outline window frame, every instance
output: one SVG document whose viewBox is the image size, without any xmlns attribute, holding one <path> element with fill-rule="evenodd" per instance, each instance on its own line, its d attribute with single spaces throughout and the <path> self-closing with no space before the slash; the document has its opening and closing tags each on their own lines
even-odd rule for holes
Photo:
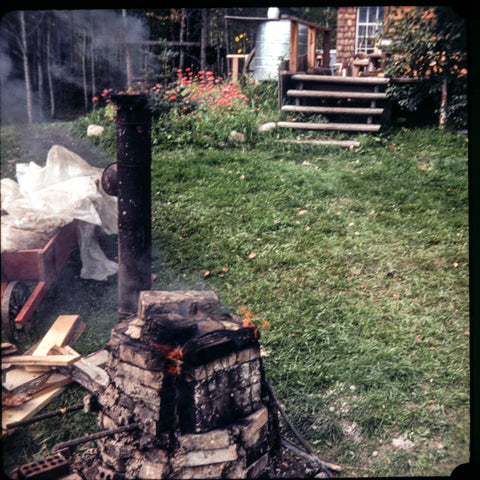
<svg viewBox="0 0 480 480">
<path fill-rule="evenodd" d="M 362 53 L 369 54 L 373 53 L 375 48 L 375 44 L 374 40 L 383 29 L 384 15 L 384 6 L 362 6 L 357 8 L 357 19 L 355 33 L 355 54 L 362 52 Z M 375 16 L 373 22 L 372 20 L 371 9 L 375 7 Z M 363 27 L 365 34 L 360 35 L 360 28 Z M 365 21 L 360 21 L 361 17 L 365 17 Z M 373 46 L 371 46 L 369 40 L 373 40 Z"/>
</svg>

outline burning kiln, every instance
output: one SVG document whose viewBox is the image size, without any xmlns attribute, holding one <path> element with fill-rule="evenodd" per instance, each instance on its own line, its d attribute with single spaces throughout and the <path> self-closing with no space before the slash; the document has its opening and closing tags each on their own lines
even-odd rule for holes
<svg viewBox="0 0 480 480">
<path fill-rule="evenodd" d="M 270 459 L 279 443 L 278 424 L 265 391 L 257 330 L 253 325 L 233 315 L 222 313 L 217 296 L 210 291 L 145 291 L 140 293 L 138 314 L 124 320 L 114 329 L 107 345 L 109 351 L 108 372 L 110 383 L 98 397 L 100 409 L 98 424 L 101 431 L 131 425 L 133 429 L 98 440 L 96 461 L 83 474 L 90 479 L 229 478 L 252 478 L 260 476 L 269 466 Z"/>
<path fill-rule="evenodd" d="M 235 316 L 222 313 L 218 299 L 213 292 L 195 291 L 150 291 L 151 280 L 150 117 L 144 96 L 119 95 L 112 99 L 117 109 L 117 162 L 106 169 L 101 182 L 107 192 L 118 197 L 119 263 L 119 315 L 121 321 L 113 331 L 107 346 L 109 353 L 107 368 L 110 383 L 96 396 L 99 409 L 98 424 L 100 431 L 121 432 L 102 437 L 98 442 L 95 455 L 83 470 L 87 479 L 220 478 L 257 477 L 268 468 L 270 457 L 279 443 L 278 425 L 264 391 L 263 373 L 257 331 L 254 325 Z"/>
</svg>

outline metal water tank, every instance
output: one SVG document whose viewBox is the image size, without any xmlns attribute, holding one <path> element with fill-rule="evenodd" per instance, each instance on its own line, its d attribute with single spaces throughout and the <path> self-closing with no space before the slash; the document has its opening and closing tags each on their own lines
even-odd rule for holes
<svg viewBox="0 0 480 480">
<path fill-rule="evenodd" d="M 268 20 L 259 23 L 257 31 L 254 62 L 254 73 L 253 75 L 255 80 L 268 80 L 273 79 L 278 80 L 278 69 L 281 62 L 286 59 L 289 59 L 290 49 L 290 19 L 282 19 L 280 20 Z M 304 25 L 300 24 L 298 34 L 298 55 L 303 55 L 307 53 L 307 42 L 308 28 Z"/>
</svg>

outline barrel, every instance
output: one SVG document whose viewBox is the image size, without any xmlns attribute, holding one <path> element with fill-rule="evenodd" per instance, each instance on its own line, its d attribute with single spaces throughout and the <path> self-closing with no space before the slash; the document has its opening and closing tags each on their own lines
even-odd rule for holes
<svg viewBox="0 0 480 480">
<path fill-rule="evenodd" d="M 268 20 L 259 23 L 257 30 L 254 63 L 254 80 L 263 80 L 278 79 L 278 71 L 280 63 L 285 59 L 289 59 L 290 51 L 290 19 L 283 19 L 279 20 Z M 298 55 L 306 55 L 307 51 L 307 44 L 308 28 L 304 25 L 300 23 L 298 35 Z"/>
</svg>

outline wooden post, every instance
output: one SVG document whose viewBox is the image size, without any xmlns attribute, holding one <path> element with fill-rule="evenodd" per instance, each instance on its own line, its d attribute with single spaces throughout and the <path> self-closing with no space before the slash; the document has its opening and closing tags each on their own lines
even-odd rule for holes
<svg viewBox="0 0 480 480">
<path fill-rule="evenodd" d="M 247 55 L 241 54 L 227 54 L 227 58 L 232 60 L 232 80 L 235 82 L 239 81 L 238 80 L 239 68 L 239 63 L 240 59 L 246 60 Z"/>
<path fill-rule="evenodd" d="M 330 68 L 330 49 L 331 35 L 331 31 L 329 30 L 324 30 L 323 33 L 323 66 L 326 70 Z"/>
<path fill-rule="evenodd" d="M 316 66 L 316 28 L 312 26 L 308 26 L 307 49 L 307 69 L 311 68 Z"/>
<path fill-rule="evenodd" d="M 289 68 L 289 72 L 297 72 L 298 56 L 298 21 L 290 19 L 291 22 L 290 27 L 290 51 Z"/>
</svg>

